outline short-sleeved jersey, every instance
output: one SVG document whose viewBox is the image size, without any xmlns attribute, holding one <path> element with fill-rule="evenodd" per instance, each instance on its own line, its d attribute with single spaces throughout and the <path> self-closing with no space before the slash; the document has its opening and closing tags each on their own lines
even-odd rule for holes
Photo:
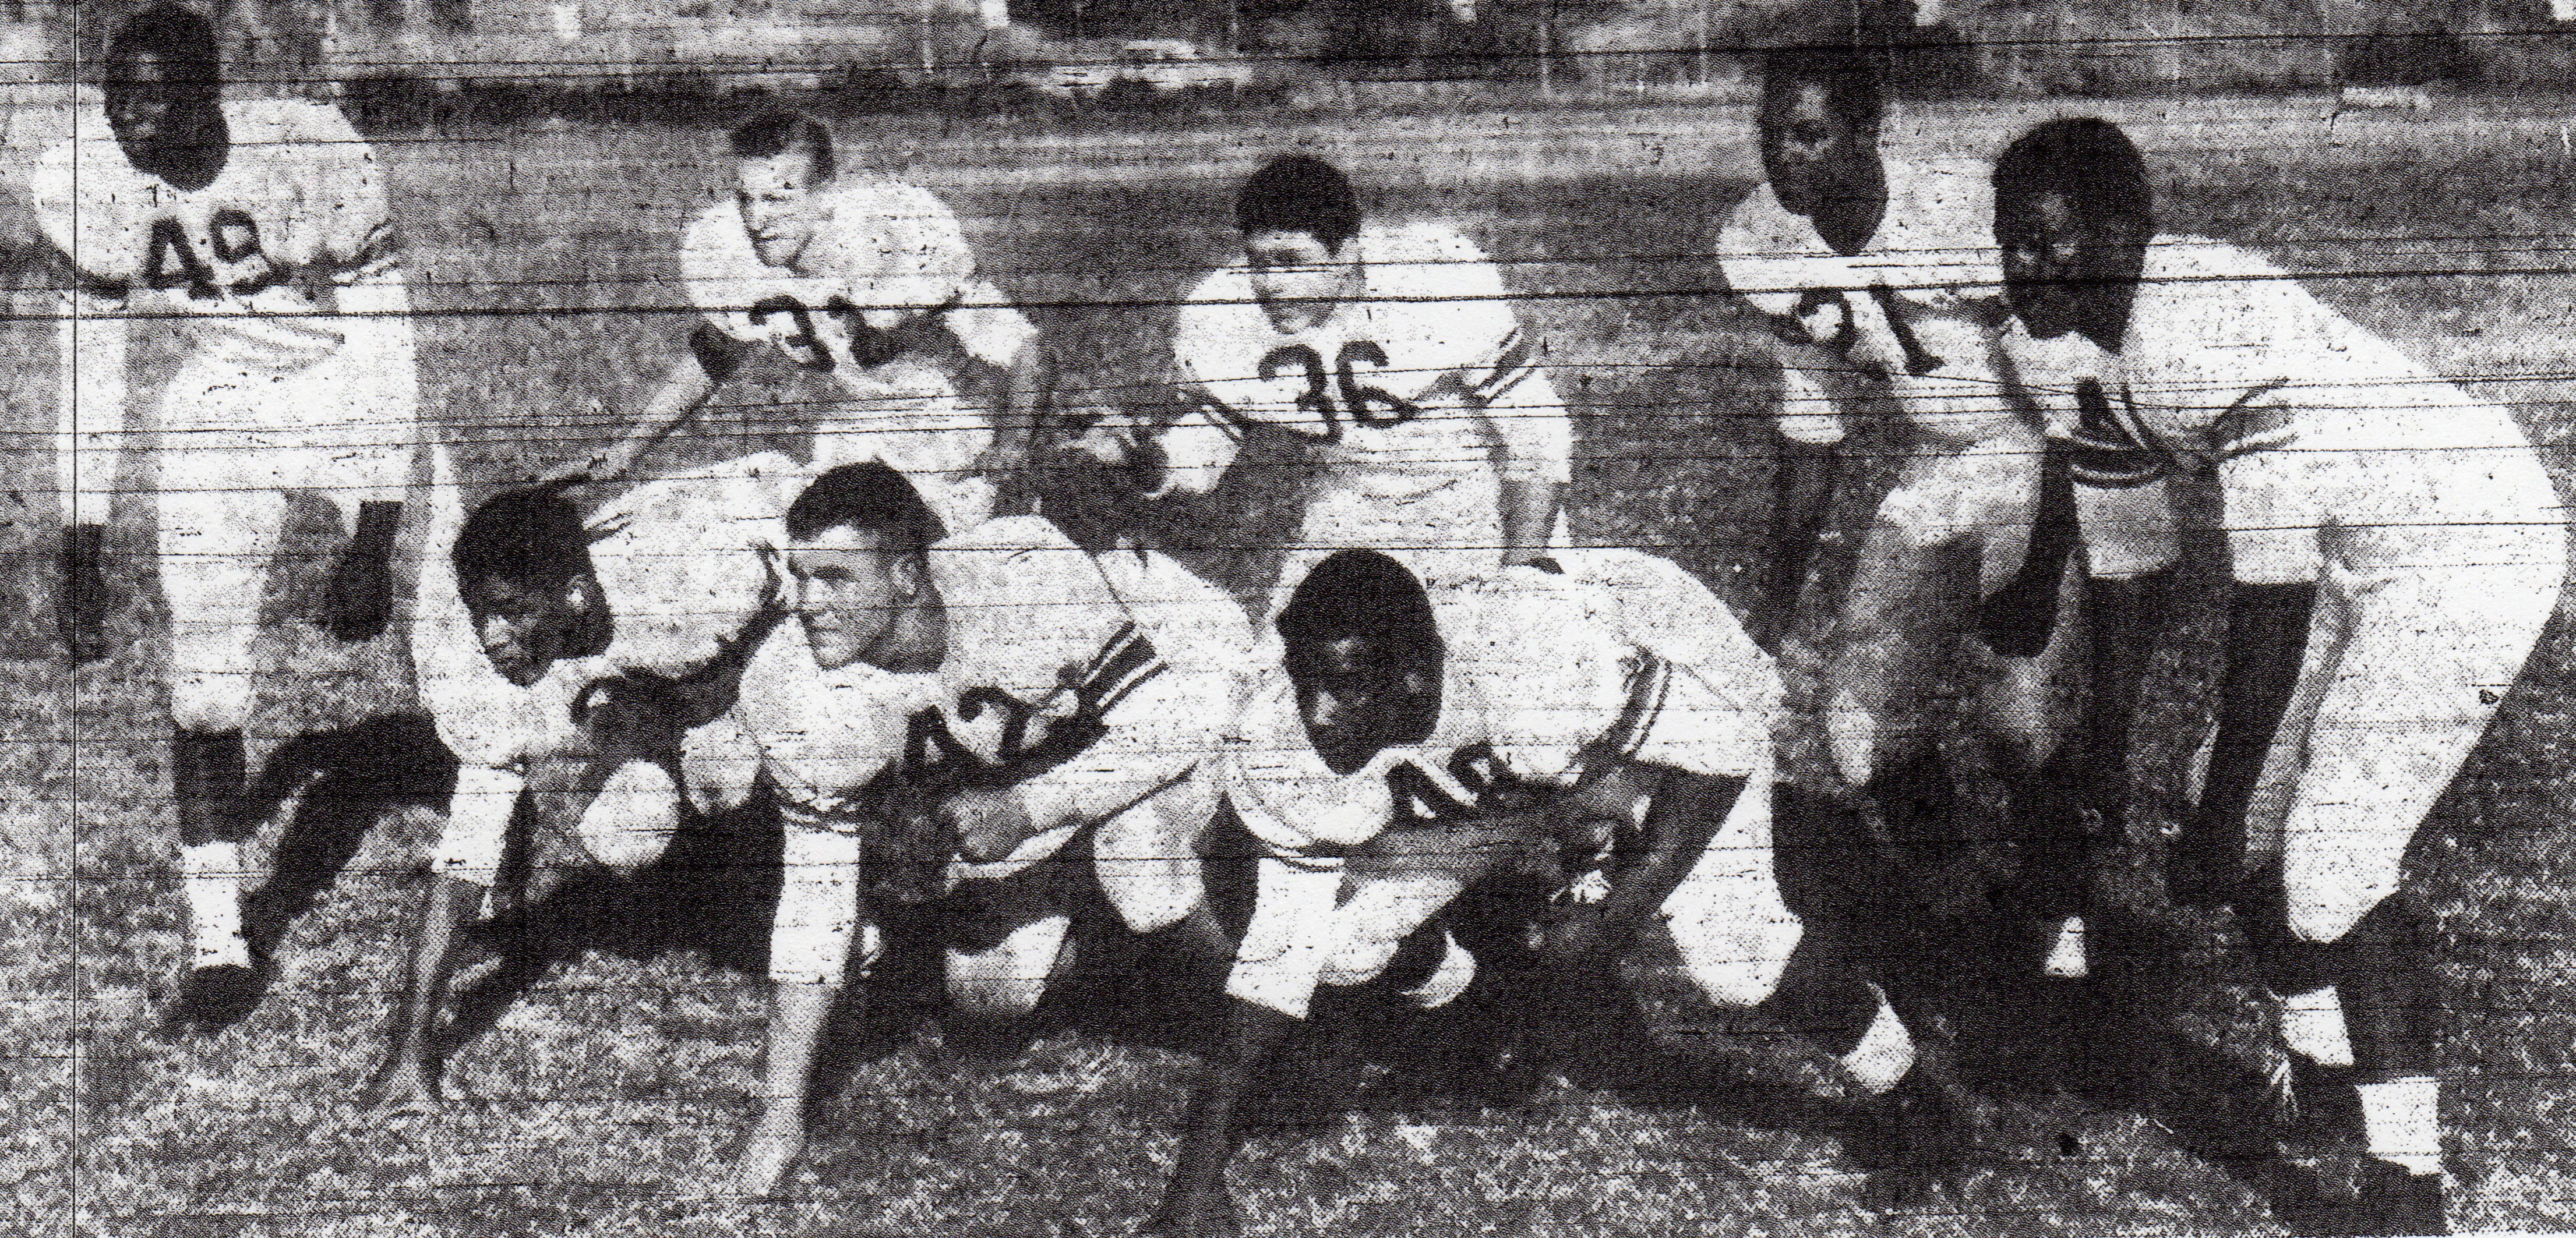
<svg viewBox="0 0 2576 1238">
<path fill-rule="evenodd" d="M 2149 248 L 2121 350 L 2110 355 L 2077 334 L 2036 341 L 2017 320 L 2002 340 L 2013 382 L 2046 416 L 2052 436 L 2075 445 L 2078 465 L 2099 457 L 2130 482 L 2214 467 L 2221 482 L 2230 529 L 2241 532 L 2279 515 L 2330 534 L 2345 565 L 2367 572 L 2440 566 L 2500 530 L 2558 521 L 2556 498 L 2545 486 L 2500 484 L 2498 477 L 2537 475 L 2517 465 L 2534 449 L 2507 409 L 2473 399 L 2388 342 L 2322 303 L 2275 263 L 2233 245 L 2191 237 L 2161 237 Z M 2100 384 L 2107 399 L 2088 418 L 2072 396 L 2087 378 Z"/>
<path fill-rule="evenodd" d="M 1165 559 L 1115 552 L 1096 562 L 1042 518 L 998 519 L 936 544 L 927 559 L 945 617 L 948 656 L 937 671 L 903 676 L 860 664 L 828 672 L 814 666 L 799 633 L 781 631 L 760 654 L 742 698 L 746 721 L 771 761 L 772 778 L 790 798 L 842 816 L 861 806 L 867 786 L 886 775 L 1010 782 L 1042 823 L 1104 817 L 1181 776 L 1212 746 L 1233 680 L 1249 659 L 1250 627 L 1239 605 Z"/>
<path fill-rule="evenodd" d="M 1287 852 L 1359 845 L 1401 820 L 1432 821 L 1484 811 L 1498 787 L 1551 791 L 1574 787 L 1624 761 L 1646 761 L 1711 775 L 1745 776 L 1761 763 L 1782 689 L 1774 665 L 1747 638 L 1730 610 L 1678 565 L 1630 551 L 1572 551 L 1565 576 L 1517 568 L 1467 589 L 1434 594 L 1434 613 L 1446 650 L 1440 711 L 1431 735 L 1421 744 L 1384 750 L 1353 774 L 1336 777 L 1325 768 L 1305 734 L 1293 686 L 1283 670 L 1270 669 L 1253 689 L 1227 737 L 1225 779 L 1246 826 L 1266 842 Z"/>
<path fill-rule="evenodd" d="M 67 258 L 88 290 L 121 299 L 128 312 L 171 315 L 200 359 L 255 370 L 296 370 L 341 351 L 353 331 L 409 330 L 408 323 L 372 323 L 336 316 L 333 288 L 388 279 L 398 271 L 400 251 L 383 175 L 374 152 L 335 108 L 294 100 L 226 100 L 222 105 L 230 143 L 226 162 L 211 184 L 185 191 L 135 169 L 103 125 L 48 150 L 32 173 L 38 220 L 50 243 Z"/>
<path fill-rule="evenodd" d="M 613 624 L 609 644 L 599 655 L 558 660 L 537 683 L 521 688 L 499 675 L 483 654 L 447 555 L 462 517 L 448 499 L 423 565 L 420 598 L 423 616 L 412 641 L 424 698 L 449 749 L 470 765 L 505 766 L 560 751 L 572 734 L 574 702 L 594 682 L 630 673 L 685 680 L 744 656 L 746 637 L 761 631 L 779 591 L 764 547 L 773 541 L 769 528 L 800 475 L 792 460 L 766 453 L 637 486 L 586 520 L 591 561 Z"/>
<path fill-rule="evenodd" d="M 954 213 L 934 195 L 912 186 L 851 177 L 822 190 L 824 218 L 795 267 L 773 267 L 760 260 L 736 203 L 713 203 L 690 223 L 683 240 L 679 268 L 689 296 L 715 330 L 740 342 L 771 345 L 800 368 L 828 373 L 857 402 L 954 395 L 954 352 L 1005 367 L 1035 335 L 1035 329 L 990 283 L 977 277 L 974 258 Z"/>
<path fill-rule="evenodd" d="M 1366 229 L 1355 239 L 1365 286 L 1314 328 L 1293 334 L 1277 331 L 1255 298 L 1246 266 L 1232 265 L 1208 274 L 1181 308 L 1173 342 L 1180 381 L 1208 422 L 1237 438 L 1250 429 L 1286 434 L 1311 446 L 1335 480 L 1386 497 L 1409 497 L 1437 488 L 1464 472 L 1492 469 L 1513 480 L 1562 483 L 1570 480 L 1572 431 L 1564 409 L 1539 364 L 1540 342 L 1521 325 L 1499 272 L 1473 242 L 1447 226 L 1429 223 Z M 1176 472 L 1191 468 L 1190 451 L 1171 451 Z M 1213 486 L 1214 469 L 1183 485 Z"/>
<path fill-rule="evenodd" d="M 1977 169 L 1891 160 L 1885 164 L 1888 199 L 1879 227 L 1859 253 L 1844 255 L 1825 243 L 1809 218 L 1786 210 L 1768 183 L 1758 186 L 1737 206 L 1720 230 L 1716 254 L 1730 289 L 1767 317 L 1792 323 L 1804 311 L 1831 297 L 1865 297 L 1907 334 L 1898 340 L 1919 375 L 1941 374 L 1991 384 L 1993 339 L 2003 317 L 2001 275 L 1993 231 L 1992 191 L 1988 178 Z M 1974 433 L 1983 422 L 2003 423 L 2001 410 L 1962 423 L 1958 401 L 1944 399 L 1937 428 L 1946 433 Z"/>
</svg>

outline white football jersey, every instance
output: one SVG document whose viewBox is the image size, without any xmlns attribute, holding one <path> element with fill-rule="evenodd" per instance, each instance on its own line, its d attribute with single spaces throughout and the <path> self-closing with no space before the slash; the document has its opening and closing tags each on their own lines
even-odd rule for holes
<svg viewBox="0 0 2576 1238">
<path fill-rule="evenodd" d="M 450 549 L 463 516 L 452 490 L 441 499 L 430 552 L 424 558 L 413 646 L 423 696 L 449 749 L 470 765 L 504 766 L 558 752 L 572 735 L 572 705 L 592 682 L 628 673 L 685 679 L 736 656 L 778 598 L 778 587 L 765 547 L 774 542 L 769 514 L 783 509 L 801 472 L 783 456 L 764 454 L 637 486 L 586 519 L 592 565 L 612 619 L 611 643 L 600 655 L 558 660 L 537 683 L 521 688 L 499 675 L 485 657 L 455 579 Z"/>
<path fill-rule="evenodd" d="M 830 374 L 852 399 L 854 415 L 865 418 L 875 401 L 889 401 L 887 429 L 931 429 L 901 419 L 910 401 L 955 395 L 953 358 L 923 352 L 917 334 L 932 320 L 968 355 L 994 366 L 1006 366 L 1035 334 L 1035 328 L 988 282 L 976 277 L 974 258 L 954 213 L 930 192 L 900 184 L 853 176 L 818 192 L 826 199 L 826 217 L 794 268 L 762 263 L 735 202 L 714 203 L 693 219 L 684 236 L 679 266 L 689 297 L 716 329 L 741 342 L 772 345 L 797 366 Z"/>
<path fill-rule="evenodd" d="M 94 291 L 120 294 L 129 312 L 171 316 L 202 359 L 249 369 L 295 370 L 338 352 L 352 332 L 410 330 L 407 322 L 378 323 L 335 316 L 334 287 L 382 279 L 399 267 L 398 235 L 390 216 L 384 174 L 374 152 L 335 108 L 294 100 L 226 100 L 222 106 L 231 141 L 226 163 L 210 185 L 185 191 L 136 170 L 103 125 L 57 145 L 43 156 L 32 175 L 39 225 Z"/>
<path fill-rule="evenodd" d="M 2003 317 L 2001 272 L 1994 235 L 1991 184 L 1981 168 L 1889 160 L 1885 165 L 1888 199 L 1880 225 L 1859 253 L 1844 255 L 1825 243 L 1809 218 L 1785 210 L 1766 181 L 1739 203 L 1721 229 L 1715 253 L 1730 290 L 1767 316 L 1790 323 L 1830 298 L 1873 309 L 1901 334 L 1887 350 L 1907 356 L 1913 377 L 1945 376 L 1969 387 L 1908 404 L 1920 423 L 1946 436 L 1973 437 L 2010 419 L 1995 397 L 1993 336 Z"/>
<path fill-rule="evenodd" d="M 1651 762 L 1707 775 L 1746 776 L 1763 766 L 1782 688 L 1775 667 L 1747 638 L 1730 610 L 1684 569 L 1638 551 L 1565 551 L 1567 575 L 1513 568 L 1467 589 L 1433 593 L 1434 613 L 1446 651 L 1439 718 L 1422 744 L 1384 750 L 1352 775 L 1332 775 L 1311 747 L 1285 670 L 1272 666 L 1251 693 L 1228 736 L 1224 776 L 1247 828 L 1283 852 L 1360 845 L 1399 820 L 1431 821 L 1476 811 L 1498 786 L 1568 789 L 1622 761 Z"/>
<path fill-rule="evenodd" d="M 2336 557 L 2362 573 L 2491 560 L 2493 553 L 2442 549 L 2493 540 L 2504 528 L 2556 521 L 2556 497 L 2530 481 L 2531 442 L 2504 407 L 2475 400 L 2385 340 L 2322 303 L 2275 263 L 2231 244 L 2168 235 L 2150 246 L 2121 350 L 2111 355 L 2076 335 L 2034 341 L 2017 319 L 2003 337 L 2013 381 L 2048 417 L 2051 433 L 2134 449 L 2143 466 L 2178 473 L 2215 467 L 2225 495 L 2227 526 L 2234 532 L 2296 533 L 2333 527 Z M 2108 426 L 2084 419 L 2071 394 L 2088 378 L 2102 385 L 2112 415 Z"/>
<path fill-rule="evenodd" d="M 1508 479 L 1560 483 L 1570 481 L 1571 423 L 1539 364 L 1540 343 L 1522 328 L 1498 270 L 1471 241 L 1445 225 L 1423 224 L 1369 228 L 1353 239 L 1364 268 L 1365 288 L 1312 329 L 1290 335 L 1276 329 L 1254 297 L 1247 268 L 1238 263 L 1203 278 L 1180 311 L 1173 345 L 1181 381 L 1208 423 L 1233 440 L 1252 427 L 1293 436 L 1312 447 L 1335 482 L 1391 499 L 1415 496 L 1451 483 L 1459 474 L 1496 469 Z M 1165 437 L 1178 485 L 1207 490 L 1232 456 L 1232 446 L 1182 435 Z"/>
<path fill-rule="evenodd" d="M 891 770 L 925 777 L 974 769 L 982 777 L 1006 770 L 1036 820 L 1098 820 L 1185 774 L 1212 744 L 1235 674 L 1249 661 L 1250 627 L 1239 605 L 1165 559 L 1097 563 L 1042 518 L 1015 517 L 995 520 L 934 545 L 927 559 L 947 622 L 947 658 L 934 673 L 899 675 L 861 664 L 827 672 L 815 666 L 796 625 L 785 624 L 756 657 L 743 691 L 742 712 L 770 761 L 773 781 L 791 798 L 842 814 L 863 807 L 862 789 Z"/>
</svg>

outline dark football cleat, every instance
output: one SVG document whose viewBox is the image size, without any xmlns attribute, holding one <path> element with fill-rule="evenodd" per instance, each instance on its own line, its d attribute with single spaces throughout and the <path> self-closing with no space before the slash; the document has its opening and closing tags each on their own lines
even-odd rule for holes
<svg viewBox="0 0 2576 1238">
<path fill-rule="evenodd" d="M 1892 1089 L 1867 1101 L 1854 1113 L 1846 1145 L 1854 1159 L 1870 1171 L 1869 1193 L 1877 1207 L 1910 1206 L 1924 1201 L 1968 1164 L 1972 1141 L 1966 1105 L 1954 1086 L 1920 1064 Z"/>
<path fill-rule="evenodd" d="M 241 1021 L 258 1006 L 268 983 L 265 969 L 228 964 L 192 968 L 181 981 L 176 995 L 164 1015 L 160 1025 L 165 1035 L 216 1034 Z"/>
<path fill-rule="evenodd" d="M 2446 1235 L 2450 1233 L 2445 1210 L 2443 1177 L 2439 1174 L 2416 1174 L 2389 1162 L 2365 1158 L 2352 1195 L 2310 1200 L 2299 1206 L 2278 1209 L 2281 1223 L 2293 1233 L 2324 1238 L 2352 1235 Z"/>
</svg>

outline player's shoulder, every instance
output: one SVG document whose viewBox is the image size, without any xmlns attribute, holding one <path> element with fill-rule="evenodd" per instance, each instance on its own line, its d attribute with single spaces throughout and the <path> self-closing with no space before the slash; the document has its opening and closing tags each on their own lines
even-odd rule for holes
<svg viewBox="0 0 2576 1238">
<path fill-rule="evenodd" d="M 1051 521 L 1033 515 L 993 519 L 940 540 L 930 549 L 929 564 L 933 579 L 952 606 L 980 609 L 1107 598 L 1107 586 L 1088 556 Z"/>
<path fill-rule="evenodd" d="M 823 213 L 841 225 L 861 225 L 889 218 L 950 218 L 955 213 L 943 199 L 927 189 L 901 181 L 872 176 L 846 176 L 821 191 Z"/>
<path fill-rule="evenodd" d="M 1376 295 L 1397 298 L 1436 297 L 1461 294 L 1461 290 L 1501 289 L 1500 274 L 1486 251 L 1457 227 L 1444 221 L 1424 220 L 1374 226 L 1363 231 L 1357 239 L 1360 254 L 1367 267 L 1370 289 Z"/>
<path fill-rule="evenodd" d="M 2254 250 L 2231 242 L 2184 234 L 2160 234 L 2146 247 L 2141 280 L 2149 284 L 2180 285 L 2238 279 L 2272 280 L 2289 278 L 2289 272 L 2274 260 Z"/>
<path fill-rule="evenodd" d="M 324 154 L 335 148 L 355 157 L 365 154 L 366 142 L 343 112 L 335 106 L 307 99 L 268 97 L 226 97 L 222 106 L 235 146 L 251 148 L 324 148 Z"/>
</svg>

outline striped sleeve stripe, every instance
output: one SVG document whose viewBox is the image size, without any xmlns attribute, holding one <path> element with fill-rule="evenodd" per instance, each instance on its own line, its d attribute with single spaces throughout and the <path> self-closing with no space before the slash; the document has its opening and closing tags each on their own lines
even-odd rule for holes
<svg viewBox="0 0 2576 1238">
<path fill-rule="evenodd" d="M 1629 675 L 1627 699 L 1620 715 L 1604 738 L 1604 749 L 1622 759 L 1632 758 L 1641 748 L 1661 716 L 1670 687 L 1671 667 L 1666 660 L 1650 652 L 1639 651 L 1639 666 Z"/>
<path fill-rule="evenodd" d="M 1086 711 L 1096 717 L 1107 713 L 1143 682 L 1166 669 L 1153 645 L 1131 621 L 1110 638 L 1081 672 L 1071 689 Z"/>
<path fill-rule="evenodd" d="M 1478 401 L 1489 402 L 1498 399 L 1537 371 L 1537 348 L 1526 333 L 1516 328 L 1497 349 L 1497 358 L 1493 368 L 1470 388 L 1470 392 Z"/>
<path fill-rule="evenodd" d="M 1212 425 L 1237 442 L 1244 438 L 1247 420 L 1230 406 L 1201 388 L 1193 386 L 1183 389 L 1183 395 L 1189 407 L 1183 418 L 1193 413 L 1201 414 Z"/>
</svg>

